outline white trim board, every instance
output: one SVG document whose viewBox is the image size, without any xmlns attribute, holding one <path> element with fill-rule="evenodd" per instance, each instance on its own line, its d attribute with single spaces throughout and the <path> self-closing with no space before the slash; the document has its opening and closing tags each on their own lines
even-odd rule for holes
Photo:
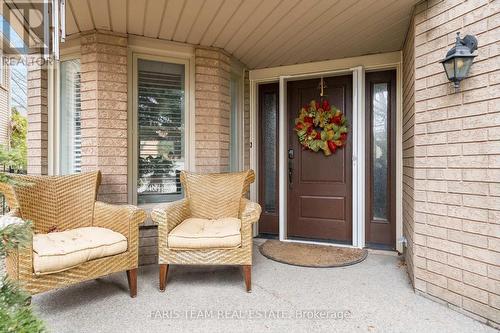
<svg viewBox="0 0 500 333">
<path fill-rule="evenodd" d="M 343 70 L 348 70 L 355 67 L 362 66 L 366 70 L 378 68 L 387 68 L 387 64 L 396 64 L 401 62 L 401 54 L 400 50 L 395 52 L 385 53 L 355 57 L 308 63 L 260 69 L 250 70 L 249 75 L 250 80 L 260 82 L 273 80 L 278 81 L 281 76 L 303 76 L 315 73 L 328 72 Z"/>
<path fill-rule="evenodd" d="M 278 160 L 279 164 L 278 168 L 279 172 L 279 182 L 278 186 L 279 192 L 279 239 L 282 241 L 287 239 L 287 204 L 288 200 L 287 195 L 288 192 L 287 187 L 287 146 L 283 143 L 287 142 L 287 107 L 286 103 L 287 97 L 287 77 L 280 77 L 279 86 L 279 142 L 278 146 L 279 148 L 279 158 Z"/>
<path fill-rule="evenodd" d="M 48 86 L 47 90 L 48 120 L 48 175 L 60 175 L 60 115 L 60 63 L 65 61 L 77 59 L 81 60 L 79 39 L 75 39 L 63 49 L 61 49 L 61 56 L 59 61 L 56 61 L 48 66 L 47 72 L 48 76 L 47 81 Z"/>
<path fill-rule="evenodd" d="M 353 80 L 353 116 L 352 127 L 354 131 L 353 140 L 352 167 L 352 206 L 353 210 L 352 215 L 352 246 L 360 248 L 365 247 L 365 101 L 365 74 L 362 66 L 352 68 Z"/>
</svg>

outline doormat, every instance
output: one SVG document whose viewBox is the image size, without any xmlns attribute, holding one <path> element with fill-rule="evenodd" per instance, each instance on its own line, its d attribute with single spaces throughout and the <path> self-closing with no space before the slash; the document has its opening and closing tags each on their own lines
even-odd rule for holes
<svg viewBox="0 0 500 333">
<path fill-rule="evenodd" d="M 367 257 L 368 253 L 367 249 L 362 249 L 322 245 L 287 242 L 283 242 L 276 240 L 268 240 L 259 247 L 261 254 L 270 259 L 278 262 L 297 266 L 310 267 L 339 267 L 351 265 L 361 262 Z"/>
</svg>

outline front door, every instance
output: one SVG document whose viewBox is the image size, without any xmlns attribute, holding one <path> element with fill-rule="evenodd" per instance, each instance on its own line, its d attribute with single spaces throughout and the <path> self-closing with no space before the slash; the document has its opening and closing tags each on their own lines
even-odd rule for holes
<svg viewBox="0 0 500 333">
<path fill-rule="evenodd" d="M 287 233 L 289 238 L 303 238 L 334 241 L 348 244 L 352 243 L 352 112 L 352 75 L 324 78 L 324 97 L 345 114 L 349 123 L 349 134 L 346 146 L 330 156 L 325 156 L 321 151 L 315 152 L 303 149 L 294 130 L 295 119 L 301 107 L 309 103 L 312 99 L 319 100 L 320 92 L 318 88 L 320 79 L 314 79 L 289 82 L 287 87 L 288 103 L 288 166 L 287 219 Z"/>
</svg>

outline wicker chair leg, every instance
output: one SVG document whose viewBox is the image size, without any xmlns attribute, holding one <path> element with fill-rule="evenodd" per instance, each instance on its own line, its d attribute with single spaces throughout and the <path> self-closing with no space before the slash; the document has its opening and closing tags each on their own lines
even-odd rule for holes
<svg viewBox="0 0 500 333">
<path fill-rule="evenodd" d="M 131 297 L 134 298 L 137 296 L 137 268 L 129 270 L 126 271 L 127 275 L 127 278 Z"/>
<path fill-rule="evenodd" d="M 160 264 L 160 273 L 159 277 L 160 283 L 160 291 L 165 291 L 166 287 L 169 264 Z"/>
<path fill-rule="evenodd" d="M 246 290 L 247 292 L 251 292 L 251 271 L 252 265 L 243 265 L 243 269 L 245 280 Z"/>
</svg>

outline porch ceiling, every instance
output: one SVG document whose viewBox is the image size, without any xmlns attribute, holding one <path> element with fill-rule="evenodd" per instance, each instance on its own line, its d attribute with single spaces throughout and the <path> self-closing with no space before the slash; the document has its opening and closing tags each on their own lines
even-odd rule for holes
<svg viewBox="0 0 500 333">
<path fill-rule="evenodd" d="M 211 46 L 223 48 L 247 65 L 250 69 L 261 68 L 393 51 L 401 49 L 409 22 L 411 9 L 420 0 L 226 0 L 67 0 L 66 27 L 68 35 L 94 29 L 101 29 L 205 46 Z"/>
</svg>

